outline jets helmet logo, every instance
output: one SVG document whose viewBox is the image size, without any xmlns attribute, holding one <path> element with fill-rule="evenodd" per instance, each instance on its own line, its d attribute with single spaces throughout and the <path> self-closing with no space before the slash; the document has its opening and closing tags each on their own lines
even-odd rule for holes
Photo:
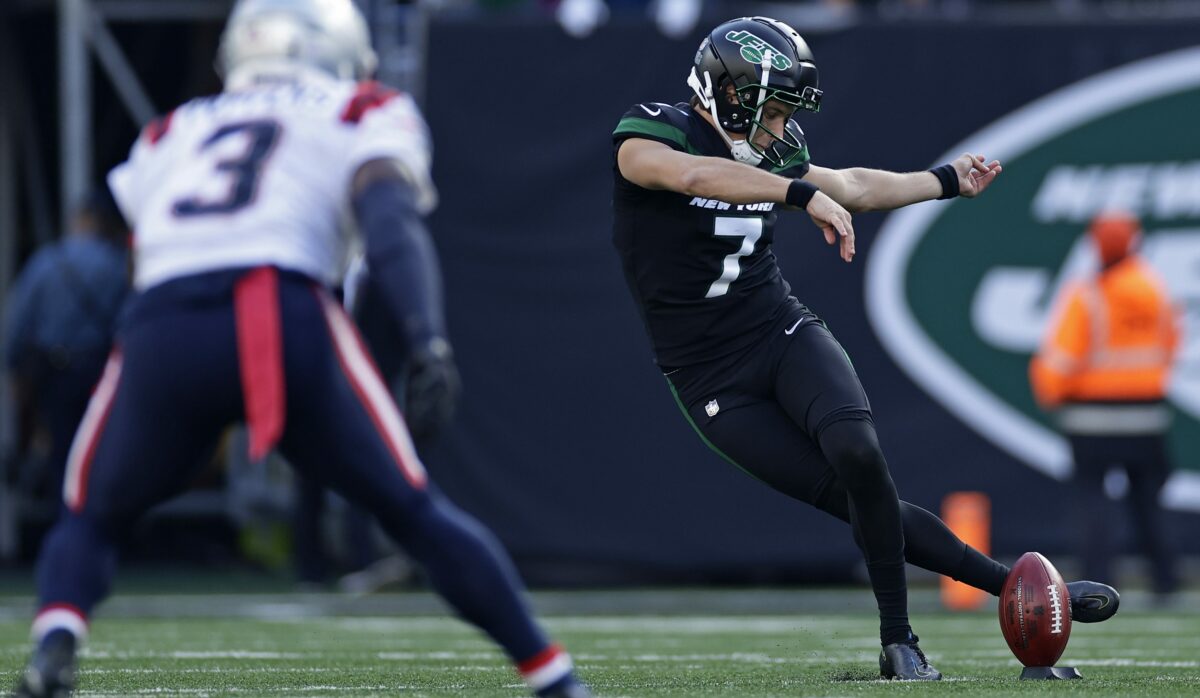
<svg viewBox="0 0 1200 698">
<path fill-rule="evenodd" d="M 772 56 L 772 66 L 774 70 L 782 71 L 790 68 L 793 63 L 788 57 L 766 41 L 751 32 L 742 30 L 743 31 L 731 31 L 727 33 L 725 38 L 741 46 L 740 52 L 742 57 L 751 63 L 758 64 L 762 62 L 766 51 L 770 49 Z"/>
</svg>

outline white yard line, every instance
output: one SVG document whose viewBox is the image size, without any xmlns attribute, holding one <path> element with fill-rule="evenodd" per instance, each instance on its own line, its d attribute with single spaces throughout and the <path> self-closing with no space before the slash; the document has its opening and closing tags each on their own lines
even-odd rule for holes
<svg viewBox="0 0 1200 698">
<path fill-rule="evenodd" d="M 1115 658 L 1107 658 L 1073 659 L 1068 663 L 1080 666 L 1146 667 L 1159 668 L 1200 668 L 1200 662 L 1194 661 L 1177 661 L 1143 660 L 1128 658 Z"/>
<path fill-rule="evenodd" d="M 205 688 L 162 688 L 124 689 L 117 691 L 99 691 L 77 692 L 77 698 L 84 698 L 88 696 L 168 695 L 185 695 L 204 696 L 233 693 L 250 695 L 277 694 L 287 695 L 301 693 L 328 692 L 334 693 L 367 692 L 373 691 L 386 692 L 385 695 L 393 695 L 402 691 L 411 691 L 428 690 L 427 686 L 388 685 L 360 686 L 315 685 L 306 687 L 253 688 L 223 687 L 219 689 Z"/>
</svg>

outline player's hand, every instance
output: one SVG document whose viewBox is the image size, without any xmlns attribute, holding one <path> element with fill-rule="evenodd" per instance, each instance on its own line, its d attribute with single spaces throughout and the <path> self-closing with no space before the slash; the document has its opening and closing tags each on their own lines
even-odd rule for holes
<svg viewBox="0 0 1200 698">
<path fill-rule="evenodd" d="M 806 210 L 816 225 L 822 229 L 826 242 L 831 245 L 839 244 L 839 253 L 842 259 L 847 262 L 852 261 L 855 251 L 855 236 L 850 213 L 846 209 L 823 192 L 818 191 L 811 199 Z"/>
<path fill-rule="evenodd" d="M 414 348 L 410 355 L 405 391 L 405 421 L 414 439 L 419 440 L 432 436 L 449 423 L 453 415 L 461 387 L 459 375 L 449 343 L 444 339 L 438 337 L 419 347 Z"/>
<path fill-rule="evenodd" d="M 1002 167 L 997 159 L 985 164 L 984 156 L 965 153 L 951 163 L 958 175 L 960 195 L 969 198 L 974 198 L 990 185 L 1002 171 Z"/>
</svg>

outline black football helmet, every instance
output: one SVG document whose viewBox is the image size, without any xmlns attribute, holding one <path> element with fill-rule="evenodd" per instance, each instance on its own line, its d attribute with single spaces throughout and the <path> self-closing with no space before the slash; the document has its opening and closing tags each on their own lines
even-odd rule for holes
<svg viewBox="0 0 1200 698">
<path fill-rule="evenodd" d="M 755 16 L 731 20 L 716 27 L 702 42 L 697 52 L 688 82 L 703 106 L 712 114 L 737 160 L 755 165 L 766 159 L 778 168 L 784 166 L 800 153 L 802 146 L 797 136 L 787 128 L 783 134 L 770 131 L 761 121 L 763 104 L 772 99 L 812 112 L 819 111 L 822 94 L 812 53 L 803 38 L 790 26 L 777 20 Z M 752 143 L 758 129 L 768 130 L 776 142 L 765 151 Z M 745 134 L 745 140 L 733 141 L 727 133 Z M 730 101 L 726 96 L 729 85 L 733 87 L 734 100 Z"/>
</svg>

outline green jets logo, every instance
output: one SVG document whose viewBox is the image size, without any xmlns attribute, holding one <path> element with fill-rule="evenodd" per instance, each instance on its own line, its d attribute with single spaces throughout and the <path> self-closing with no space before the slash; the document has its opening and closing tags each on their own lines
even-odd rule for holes
<svg viewBox="0 0 1200 698">
<path fill-rule="evenodd" d="M 770 50 L 772 54 L 771 64 L 774 70 L 782 71 L 790 68 L 793 63 L 789 58 L 769 43 L 752 33 L 744 31 L 729 31 L 725 38 L 741 46 L 740 53 L 743 58 L 751 63 L 758 64 L 762 62 L 766 51 Z"/>
<path fill-rule="evenodd" d="M 1170 437 L 1176 472 L 1163 495 L 1168 506 L 1200 510 L 1200 304 L 1200 140 L 1194 136 L 1195 115 L 1200 113 L 1200 49 L 1189 49 L 1123 66 L 1067 87 L 1026 106 L 968 138 L 940 162 L 969 150 L 1000 159 L 1006 169 L 998 185 L 976 200 L 955 200 L 906 208 L 890 216 L 880 232 L 867 269 L 867 303 L 871 321 L 885 347 L 917 383 L 973 429 L 1030 466 L 1059 479 L 1070 476 L 1071 462 L 1068 445 L 1033 400 L 1027 376 L 1029 359 L 1040 343 L 1057 293 L 1069 282 L 1093 271 L 1097 261 L 1083 234 L 1090 219 L 1104 208 L 1123 208 L 1140 216 L 1146 233 L 1140 254 L 1162 274 L 1173 300 L 1182 308 L 1184 342 L 1175 363 L 1169 395 L 1175 416 Z"/>
</svg>

